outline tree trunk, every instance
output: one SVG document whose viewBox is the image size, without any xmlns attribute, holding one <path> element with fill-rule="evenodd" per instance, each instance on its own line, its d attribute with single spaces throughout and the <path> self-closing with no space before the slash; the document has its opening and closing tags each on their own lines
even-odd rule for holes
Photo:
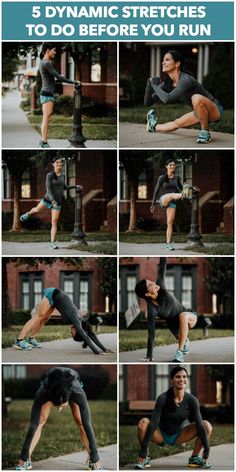
<svg viewBox="0 0 236 472">
<path fill-rule="evenodd" d="M 131 180 L 130 183 L 131 194 L 130 195 L 130 215 L 129 226 L 127 232 L 132 232 L 137 230 L 137 220 L 136 201 L 136 197 L 137 181 Z"/>
<path fill-rule="evenodd" d="M 11 310 L 10 309 L 10 305 L 8 291 L 7 270 L 7 264 L 8 258 L 3 257 L 2 260 L 2 324 L 3 328 L 4 328 L 8 327 L 11 323 L 10 322 L 10 314 Z"/>
<path fill-rule="evenodd" d="M 22 229 L 20 223 L 20 205 L 21 185 L 21 179 L 19 180 L 14 180 L 14 205 L 13 218 L 13 222 L 12 227 L 10 231 L 22 231 Z"/>
</svg>

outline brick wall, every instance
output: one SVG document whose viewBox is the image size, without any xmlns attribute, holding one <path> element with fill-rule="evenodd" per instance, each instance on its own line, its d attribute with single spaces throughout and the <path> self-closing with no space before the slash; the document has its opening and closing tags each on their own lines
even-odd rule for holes
<svg viewBox="0 0 236 472">
<path fill-rule="evenodd" d="M 126 381 L 127 387 L 127 396 L 126 400 L 146 400 L 150 398 L 149 378 L 150 374 L 150 369 L 147 369 L 147 366 L 143 365 L 133 365 L 131 366 L 127 366 L 127 377 Z"/>
<path fill-rule="evenodd" d="M 57 367 L 59 365 L 52 364 L 38 365 L 32 364 L 28 364 L 27 367 L 27 377 L 38 377 L 42 375 L 45 371 L 53 367 Z M 116 365 L 104 365 L 102 364 L 98 366 L 98 368 L 100 367 L 105 370 L 109 373 L 109 383 L 114 384 L 112 383 L 116 383 L 117 379 L 117 369 Z M 77 364 L 67 364 L 66 367 L 78 369 L 79 371 L 80 367 L 84 367 L 84 366 Z M 95 367 L 96 369 L 96 366 L 92 366 Z"/>
<path fill-rule="evenodd" d="M 206 369 L 206 366 L 198 366 L 197 369 L 196 387 L 197 389 L 196 396 L 198 399 L 200 404 L 215 404 L 216 402 L 216 382 L 210 378 L 209 374 Z"/>
</svg>

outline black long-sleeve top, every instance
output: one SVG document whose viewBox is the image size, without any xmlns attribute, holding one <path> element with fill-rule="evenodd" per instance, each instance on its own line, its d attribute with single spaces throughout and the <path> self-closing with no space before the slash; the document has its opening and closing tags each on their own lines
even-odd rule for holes
<svg viewBox="0 0 236 472">
<path fill-rule="evenodd" d="M 158 85 L 155 78 L 151 80 L 151 84 L 155 93 L 163 103 L 168 104 L 179 102 L 183 103 L 192 107 L 192 103 L 191 98 L 194 94 L 198 94 L 202 95 L 206 97 L 216 104 L 219 104 L 219 101 L 210 94 L 195 78 L 190 75 L 186 73 L 181 71 L 180 74 L 178 83 L 176 87 L 171 86 L 171 90 L 167 89 L 166 82 L 161 83 L 163 84 Z"/>
<path fill-rule="evenodd" d="M 161 195 L 165 195 L 169 193 L 179 193 L 183 190 L 183 186 L 180 180 L 179 176 L 174 175 L 174 177 L 170 179 L 168 179 L 166 175 L 162 174 L 164 175 L 159 176 L 154 191 L 152 201 L 152 205 L 155 205 L 155 203 L 160 192 Z"/>
<path fill-rule="evenodd" d="M 178 406 L 174 403 L 173 396 L 173 388 L 170 388 L 168 391 L 158 396 L 153 412 L 151 420 L 146 432 L 141 448 L 140 457 L 145 457 L 147 453 L 147 449 L 155 430 L 159 427 L 164 432 L 170 435 L 173 435 L 181 430 L 185 425 L 186 419 L 196 423 L 198 434 L 202 442 L 204 450 L 204 456 L 206 460 L 209 455 L 209 444 L 207 434 L 203 423 L 197 398 L 190 394 L 185 392 L 183 400 Z"/>
<path fill-rule="evenodd" d="M 58 205 L 61 205 L 65 190 L 75 189 L 77 185 L 66 185 L 65 182 L 65 177 L 63 174 L 56 176 L 55 172 L 51 172 L 47 174 L 46 179 L 46 193 L 44 199 L 49 202 L 56 201 Z"/>
<path fill-rule="evenodd" d="M 104 352 L 107 352 L 107 350 L 102 344 L 97 337 L 93 331 L 92 327 L 88 321 L 82 321 L 82 327 L 83 329 L 93 342 L 95 344 Z M 73 336 L 74 341 L 81 342 L 83 341 L 83 339 L 79 334 L 77 331 L 74 337 Z M 83 348 L 87 348 L 87 344 L 84 340 L 83 344 Z"/>
<path fill-rule="evenodd" d="M 50 388 L 52 384 L 61 382 L 65 385 L 68 385 L 70 392 L 69 403 L 74 402 L 79 406 L 81 415 L 82 423 L 89 442 L 90 454 L 90 458 L 92 462 L 97 462 L 99 458 L 96 446 L 95 438 L 91 422 L 90 412 L 85 393 L 83 390 L 78 373 L 72 369 L 61 367 L 55 367 L 46 372 L 43 376 L 41 385 L 36 393 L 31 412 L 31 416 L 30 425 L 24 441 L 20 457 L 24 461 L 28 460 L 30 446 L 34 435 L 39 425 L 42 406 L 47 402 L 51 401 L 50 392 Z"/>
<path fill-rule="evenodd" d="M 51 61 L 43 59 L 40 63 L 39 66 L 39 71 L 41 75 L 42 81 L 42 86 L 41 93 L 43 96 L 44 92 L 53 96 L 55 92 L 55 78 L 58 82 L 62 82 L 70 84 L 75 84 L 75 81 L 68 79 L 67 80 L 64 76 L 60 75 L 54 67 Z"/>
</svg>

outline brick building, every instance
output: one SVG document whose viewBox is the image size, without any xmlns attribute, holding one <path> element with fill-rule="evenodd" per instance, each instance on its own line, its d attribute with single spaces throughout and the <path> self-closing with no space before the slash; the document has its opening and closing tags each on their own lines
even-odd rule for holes
<svg viewBox="0 0 236 472">
<path fill-rule="evenodd" d="M 200 230 L 202 233 L 223 232 L 226 234 L 233 234 L 234 230 L 234 151 L 194 151 L 191 161 L 179 163 L 176 169 L 176 174 L 180 176 L 181 181 L 200 188 L 199 215 Z M 154 190 L 158 177 L 163 173 L 163 169 L 154 164 L 152 168 L 148 167 L 142 171 L 139 177 L 137 193 L 138 197 L 136 201 L 137 217 L 147 219 L 154 219 L 158 224 L 163 229 L 166 224 L 166 211 L 158 206 L 153 217 L 150 212 L 150 207 Z M 122 217 L 129 214 L 130 202 L 130 196 L 129 181 L 124 169 L 121 164 L 120 169 L 120 205 L 119 210 Z M 184 231 L 187 220 L 190 227 L 191 209 L 191 204 L 185 201 L 178 204 L 175 221 L 177 231 Z"/>
<path fill-rule="evenodd" d="M 170 381 L 170 373 L 174 365 L 159 365 L 150 366 L 144 365 L 126 365 L 120 366 L 119 373 L 120 395 L 120 401 L 141 400 L 156 400 L 157 396 L 167 390 L 171 386 Z M 184 366 L 189 374 L 189 384 L 187 390 L 198 398 L 200 405 L 208 405 L 225 404 L 230 405 L 233 400 L 233 388 L 229 379 L 225 378 L 223 390 L 223 383 L 212 378 L 207 365 L 198 365 L 191 364 Z M 223 370 L 224 366 L 218 368 Z"/>
<path fill-rule="evenodd" d="M 167 271 L 165 279 L 166 285 L 169 291 L 174 294 L 179 301 L 187 307 L 191 307 L 200 314 L 233 313 L 233 292 L 231 299 L 219 306 L 216 295 L 211 295 L 207 290 L 204 281 L 205 277 L 210 274 L 210 264 L 208 258 L 198 257 L 167 257 Z M 120 258 L 120 311 L 124 312 L 136 301 L 136 297 L 134 289 L 138 280 L 147 278 L 155 281 L 158 273 L 159 257 L 150 257 L 146 258 L 140 257 L 127 257 L 125 258 Z M 146 301 L 139 299 L 140 309 L 146 311 Z"/>
<path fill-rule="evenodd" d="M 66 184 L 71 185 L 78 183 L 82 184 L 83 188 L 83 223 L 85 232 L 96 231 L 102 230 L 116 233 L 117 185 L 116 158 L 116 151 L 96 151 L 83 150 L 76 152 L 77 156 L 73 159 L 65 160 L 64 169 Z M 45 193 L 45 181 L 47 173 L 53 170 L 52 165 L 36 165 L 26 170 L 22 176 L 20 206 L 21 213 L 27 212 L 41 200 Z M 3 213 L 12 212 L 14 204 L 14 192 L 13 181 L 6 166 L 3 165 L 2 180 L 2 209 Z M 69 190 L 64 193 L 67 199 L 71 197 L 73 201 L 69 203 L 65 202 L 64 206 L 68 217 L 74 222 L 74 204 L 75 190 Z M 50 222 L 51 214 L 46 209 L 37 216 L 45 223 Z M 68 159 L 71 153 L 68 150 Z M 3 163 L 4 161 L 4 151 L 3 153 Z"/>
<path fill-rule="evenodd" d="M 12 309 L 20 309 L 25 310 L 32 309 L 42 298 L 42 292 L 45 287 L 57 287 L 65 291 L 73 300 L 76 305 L 82 310 L 97 313 L 104 313 L 108 311 L 108 301 L 100 292 L 98 286 L 102 276 L 101 270 L 97 259 L 93 257 L 83 258 L 78 268 L 67 259 L 59 258 L 50 265 L 41 263 L 33 267 L 26 264 L 16 263 L 12 261 L 7 263 L 8 292 Z"/>
</svg>

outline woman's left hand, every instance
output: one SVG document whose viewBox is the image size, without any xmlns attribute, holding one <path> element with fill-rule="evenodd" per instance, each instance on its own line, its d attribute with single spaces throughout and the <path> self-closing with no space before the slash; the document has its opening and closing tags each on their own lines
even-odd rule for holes
<svg viewBox="0 0 236 472">
<path fill-rule="evenodd" d="M 83 191 L 83 186 L 81 185 L 76 185 L 76 190 L 77 192 L 82 193 Z"/>
</svg>

